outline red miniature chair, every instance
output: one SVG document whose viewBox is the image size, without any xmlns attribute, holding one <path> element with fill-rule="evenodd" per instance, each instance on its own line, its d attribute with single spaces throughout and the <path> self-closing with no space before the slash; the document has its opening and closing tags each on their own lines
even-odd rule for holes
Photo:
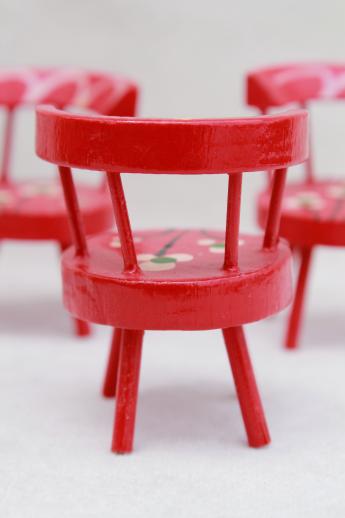
<svg viewBox="0 0 345 518">
<path fill-rule="evenodd" d="M 280 234 L 289 241 L 293 249 L 298 251 L 301 259 L 295 295 L 289 319 L 285 342 L 287 348 L 297 348 L 307 279 L 313 250 L 317 245 L 336 246 L 345 246 L 345 182 L 336 180 L 320 181 L 315 178 L 312 157 L 310 155 L 305 168 L 305 180 L 287 185 L 283 201 Z M 247 75 L 247 103 L 258 108 L 266 114 L 269 108 L 285 106 L 294 103 L 304 108 L 310 100 L 345 99 L 345 65 L 309 64 L 292 64 L 257 70 Z M 263 227 L 267 218 L 270 194 L 268 188 L 258 198 L 258 223 Z"/>
<path fill-rule="evenodd" d="M 43 159 L 58 164 L 75 239 L 75 249 L 70 248 L 63 254 L 62 263 L 65 306 L 76 318 L 116 327 L 112 348 L 108 381 L 117 397 L 116 412 L 112 449 L 119 454 L 132 451 L 143 334 L 145 330 L 195 330 L 222 329 L 250 446 L 259 447 L 267 444 L 270 440 L 243 332 L 243 324 L 262 319 L 283 309 L 291 301 L 291 252 L 287 243 L 278 240 L 280 209 L 287 166 L 305 161 L 307 154 L 307 113 L 303 111 L 277 116 L 227 120 L 165 120 L 79 116 L 48 107 L 38 107 L 37 114 L 36 152 Z M 229 185 L 226 226 L 226 233 L 212 230 L 157 230 L 132 233 L 119 171 L 128 173 L 173 174 L 228 174 Z M 106 233 L 85 239 L 70 167 L 106 171 L 111 193 L 118 234 Z M 264 236 L 239 235 L 242 171 L 257 171 L 265 168 L 276 169 L 268 220 Z"/>
<path fill-rule="evenodd" d="M 51 240 L 58 242 L 62 251 L 71 243 L 69 224 L 60 183 L 44 183 L 36 181 L 17 182 L 10 178 L 10 160 L 11 156 L 14 118 L 16 111 L 23 106 L 32 106 L 38 103 L 48 102 L 60 107 L 71 106 L 91 110 L 101 114 L 127 116 L 134 116 L 137 93 L 137 87 L 126 79 L 111 74 L 69 69 L 16 69 L 0 71 L 0 105 L 6 109 L 6 119 L 0 178 L 0 240 L 11 239 Z M 104 186 L 95 188 L 81 185 L 78 188 L 86 232 L 92 234 L 103 231 L 112 225 L 113 219 L 110 197 Z M 86 321 L 75 320 L 76 333 L 81 336 L 89 333 L 89 327 Z"/>
</svg>

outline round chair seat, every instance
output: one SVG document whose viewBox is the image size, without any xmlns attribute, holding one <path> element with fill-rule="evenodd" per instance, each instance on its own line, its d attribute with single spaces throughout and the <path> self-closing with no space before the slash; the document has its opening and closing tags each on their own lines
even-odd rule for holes
<svg viewBox="0 0 345 518">
<path fill-rule="evenodd" d="M 280 234 L 288 240 L 291 244 L 301 246 L 325 245 L 340 246 L 345 246 L 345 181 L 328 181 L 322 182 L 318 181 L 311 183 L 300 183 L 290 184 L 286 186 L 282 209 Z M 263 228 L 266 221 L 269 202 L 269 194 L 266 190 L 258 198 L 258 221 Z"/>
<path fill-rule="evenodd" d="M 119 237 L 111 232 L 88 238 L 89 254 L 87 258 L 76 257 L 72 247 L 63 254 L 62 263 L 65 305 L 71 313 L 79 318 L 98 323 L 126 329 L 165 329 L 196 330 L 231 327 L 262 319 L 281 310 L 289 304 L 292 295 L 290 267 L 290 249 L 283 240 L 275 250 L 262 250 L 262 236 L 241 236 L 239 243 L 239 268 L 235 271 L 222 271 L 224 252 L 224 233 L 216 231 L 174 229 L 136 232 L 134 238 L 140 271 L 135 273 L 124 273 Z"/>
<path fill-rule="evenodd" d="M 34 181 L 0 185 L 0 238 L 16 239 L 55 240 L 65 244 L 70 243 L 71 237 L 66 208 L 61 187 L 58 182 L 50 183 L 45 183 Z M 113 220 L 111 203 L 108 193 L 103 189 L 78 184 L 77 189 L 80 206 L 83 216 L 86 233 L 91 234 L 101 232 L 112 225 Z"/>
</svg>

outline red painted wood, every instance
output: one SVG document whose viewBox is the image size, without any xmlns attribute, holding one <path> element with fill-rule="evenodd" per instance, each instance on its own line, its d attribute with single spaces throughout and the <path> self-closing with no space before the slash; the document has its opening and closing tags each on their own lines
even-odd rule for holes
<svg viewBox="0 0 345 518">
<path fill-rule="evenodd" d="M 132 451 L 135 423 L 139 381 L 141 357 L 143 335 L 143 331 L 125 329 L 122 332 L 122 336 L 117 385 L 116 391 L 117 395 L 115 420 L 112 444 L 112 451 L 116 453 L 128 453 Z"/>
<path fill-rule="evenodd" d="M 23 106 L 34 106 L 38 103 L 47 102 L 60 107 L 68 106 L 77 109 L 85 109 L 101 114 L 124 116 L 131 116 L 135 114 L 137 91 L 136 85 L 128 79 L 111 74 L 64 68 L 19 68 L 0 70 L 0 105 L 6 112 L 6 121 L 4 129 L 2 159 L 0 173 L 0 240 L 7 239 L 52 240 L 65 246 L 71 243 L 70 229 L 61 187 L 53 182 L 43 184 L 39 181 L 21 182 L 14 181 L 11 177 L 11 158 L 14 134 L 13 121 L 16 112 Z M 112 226 L 114 220 L 108 190 L 101 187 L 88 187 L 81 185 L 77 188 L 82 217 L 78 214 L 77 203 L 72 178 L 66 173 L 67 169 L 63 168 L 66 172 L 62 176 L 67 206 L 70 211 L 70 220 L 78 255 L 86 253 L 84 232 L 81 228 L 82 222 L 86 234 L 99 233 Z M 87 334 L 89 327 L 87 323 L 76 320 L 76 334 L 82 336 Z"/>
<path fill-rule="evenodd" d="M 309 157 L 305 164 L 305 180 L 286 186 L 282 206 L 280 235 L 288 239 L 292 247 L 305 250 L 319 245 L 336 246 L 345 246 L 345 182 L 337 180 L 320 181 L 316 178 L 313 163 L 312 144 L 311 141 Z M 306 106 L 312 101 L 337 100 L 345 98 L 344 76 L 345 72 L 345 64 L 317 63 L 293 63 L 255 70 L 247 75 L 247 102 L 262 111 L 268 112 L 269 108 L 295 105 Z M 305 285 L 304 277 L 308 268 L 309 259 L 302 260 L 302 268 L 287 333 L 287 345 L 296 348 L 302 302 Z M 259 225 L 266 226 L 270 188 L 259 195 L 257 209 Z"/>
<path fill-rule="evenodd" d="M 291 183 L 286 186 L 282 206 L 282 213 L 280 229 L 280 234 L 296 247 L 323 245 L 328 246 L 345 246 L 345 182 L 340 180 L 333 181 L 318 181 L 312 184 L 306 183 Z M 258 198 L 257 213 L 259 225 L 265 226 L 270 196 L 270 192 L 264 191 Z"/>
<path fill-rule="evenodd" d="M 301 256 L 301 261 L 298 278 L 294 299 L 289 319 L 285 342 L 285 346 L 290 349 L 296 348 L 298 343 L 298 337 L 300 332 L 302 315 L 305 297 L 305 293 L 308 276 L 310 268 L 311 256 L 312 248 L 304 248 L 300 250 Z"/>
<path fill-rule="evenodd" d="M 73 237 L 75 252 L 77 256 L 84 256 L 88 254 L 85 232 L 79 207 L 77 196 L 74 185 L 72 174 L 70 168 L 63 167 L 59 167 L 60 177 L 63 189 L 66 206 L 68 211 L 72 237 Z"/>
<path fill-rule="evenodd" d="M 127 78 L 110 73 L 63 67 L 49 68 L 23 67 L 21 68 L 0 69 L 0 105 L 9 108 L 15 108 L 21 106 L 34 106 L 40 103 L 47 103 L 61 107 L 72 106 L 76 108 L 88 109 L 101 114 L 125 116 L 132 116 L 135 112 L 138 89 L 135 83 Z"/>
<path fill-rule="evenodd" d="M 72 317 L 73 322 L 74 326 L 74 329 L 76 336 L 81 337 L 87 336 L 89 335 L 91 331 L 89 323 L 87 321 Z M 60 252 L 62 253 L 71 245 L 63 243 L 59 243 Z"/>
<path fill-rule="evenodd" d="M 226 230 L 225 239 L 224 262 L 223 268 L 226 270 L 236 268 L 238 267 L 238 244 L 240 221 L 241 192 L 242 182 L 242 172 L 235 175 L 229 175 L 228 184 L 228 202 L 227 207 Z"/>
<path fill-rule="evenodd" d="M 13 138 L 14 120 L 14 110 L 11 108 L 7 108 L 6 119 L 4 131 L 3 147 L 1 168 L 0 181 L 0 185 L 8 183 L 9 176 L 11 155 Z"/>
<path fill-rule="evenodd" d="M 48 182 L 36 181 L 26 181 L 0 185 L 0 239 L 41 240 L 50 240 L 67 244 L 72 242 L 71 233 L 61 184 L 52 179 Z M 79 204 L 81 209 L 84 227 L 87 234 L 95 234 L 113 226 L 114 219 L 110 197 L 100 190 L 80 183 L 77 188 Z"/>
<path fill-rule="evenodd" d="M 112 339 L 109 357 L 106 370 L 102 392 L 103 396 L 108 398 L 115 397 L 116 393 L 117 375 L 119 362 L 120 352 L 122 333 L 122 329 L 114 329 Z"/>
<path fill-rule="evenodd" d="M 142 332 L 149 329 L 182 330 L 225 329 L 225 337 L 231 337 L 230 358 L 250 444 L 256 446 L 266 444 L 269 438 L 241 326 L 275 313 L 285 307 L 291 300 L 291 254 L 288 244 L 276 240 L 280 202 L 286 167 L 307 158 L 307 117 L 302 111 L 278 116 L 239 120 L 144 120 L 128 118 L 81 116 L 46 107 L 39 107 L 37 111 L 37 126 L 36 143 L 39 156 L 62 167 L 76 166 L 80 168 L 107 171 L 118 230 L 118 234 L 104 232 L 96 236 L 87 238 L 88 255 L 80 259 L 71 248 L 63 256 L 62 264 L 65 306 L 78 318 L 123 329 L 117 388 L 117 407 L 112 450 L 120 453 L 132 451 L 140 363 Z M 180 174 L 229 173 L 229 188 L 226 232 L 210 230 L 160 229 L 132 233 L 119 171 L 151 173 L 173 173 Z M 269 247 L 263 248 L 263 236 L 239 235 L 241 182 L 243 170 L 261 170 L 266 167 L 277 171 L 268 228 Z M 114 379 L 113 360 L 106 380 Z M 108 394 L 113 393 L 111 382 Z"/>
<path fill-rule="evenodd" d="M 276 171 L 273 179 L 271 196 L 270 197 L 270 203 L 268 209 L 267 220 L 263 244 L 264 248 L 270 248 L 276 245 L 279 235 L 279 231 L 281 216 L 281 209 L 286 177 L 286 169 L 280 169 Z"/>
<path fill-rule="evenodd" d="M 270 442 L 270 437 L 257 387 L 253 370 L 242 326 L 223 329 L 223 334 L 237 392 L 243 418 L 247 433 L 249 446 L 258 447 L 266 445 Z"/>
<path fill-rule="evenodd" d="M 83 269 L 76 266 L 74 250 L 70 249 L 63 255 L 62 268 L 64 288 L 64 303 L 68 310 L 81 319 L 122 328 L 159 330 L 166 329 L 189 330 L 214 329 L 240 325 L 267 317 L 286 307 L 291 300 L 290 250 L 287 244 L 283 242 L 269 252 L 262 249 L 262 236 L 240 235 L 238 270 L 223 270 L 224 252 L 224 232 L 210 230 L 205 235 L 204 231 L 177 229 L 167 234 L 163 229 L 154 231 L 136 231 L 134 236 L 140 271 L 135 275 L 124 272 L 121 248 L 112 248 L 108 245 L 115 239 L 112 234 L 105 233 L 88 239 L 89 257 L 83 261 Z M 96 293 L 97 303 L 90 304 L 88 299 Z M 206 239 L 216 246 L 198 244 Z M 132 308 L 141 308 L 137 312 Z"/>
<path fill-rule="evenodd" d="M 138 119 L 111 117 L 89 117 L 68 113 L 49 107 L 41 107 L 37 109 L 36 126 L 36 152 L 41 158 L 57 164 L 84 169 L 113 172 L 180 174 L 222 173 L 265 170 L 287 167 L 304 161 L 307 157 L 307 112 L 302 110 L 281 115 L 242 119 L 204 120 L 178 120 Z M 77 138 L 78 146 L 74 145 Z"/>
<path fill-rule="evenodd" d="M 122 185 L 121 177 L 120 173 L 108 173 L 107 177 L 113 205 L 116 222 L 121 244 L 121 250 L 123 257 L 124 271 L 128 273 L 134 273 L 138 271 L 138 267 L 130 223 L 128 215 L 126 203 Z"/>
<path fill-rule="evenodd" d="M 282 107 L 292 103 L 296 103 L 304 105 L 311 100 L 326 99 L 345 99 L 345 89 L 343 79 L 345 71 L 345 65 L 319 62 L 311 62 L 307 63 L 291 63 L 259 69 L 250 72 L 247 76 L 247 104 L 266 110 L 272 107 Z"/>
<path fill-rule="evenodd" d="M 75 334 L 80 337 L 88 336 L 90 333 L 90 326 L 88 322 L 82 320 L 75 318 L 77 319 L 73 319 L 75 327 Z"/>
</svg>

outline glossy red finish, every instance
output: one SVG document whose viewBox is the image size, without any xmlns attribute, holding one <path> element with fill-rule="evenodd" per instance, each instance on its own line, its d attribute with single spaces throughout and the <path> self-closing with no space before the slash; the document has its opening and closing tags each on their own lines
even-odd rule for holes
<svg viewBox="0 0 345 518">
<path fill-rule="evenodd" d="M 223 269 L 224 253 L 224 232 L 177 229 L 169 231 L 162 230 L 134 232 L 139 269 L 136 273 L 129 273 L 123 270 L 121 248 L 112 248 L 111 244 L 118 237 L 112 233 L 104 233 L 88 239 L 88 255 L 77 260 L 72 247 L 63 256 L 62 266 L 64 287 L 64 301 L 68 310 L 80 319 L 127 329 L 162 330 L 166 329 L 185 330 L 218 329 L 240 325 L 265 318 L 286 307 L 291 300 L 290 271 L 290 249 L 282 240 L 277 247 L 265 250 L 262 245 L 262 236 L 240 235 L 238 268 Z M 97 304 L 89 304 L 93 294 L 97 294 Z M 214 243 L 214 247 L 202 244 L 207 242 Z M 133 307 L 140 307 L 141 311 L 133 311 Z M 232 304 L 228 303 L 230 292 Z M 114 305 L 115 300 L 122 301 Z"/>
<path fill-rule="evenodd" d="M 48 107 L 40 107 L 37 114 L 36 152 L 41 158 L 60 165 L 102 171 L 138 173 L 185 174 L 203 174 L 251 171 L 288 167 L 305 160 L 307 155 L 307 112 L 299 111 L 277 116 L 268 116 L 263 126 L 261 118 L 210 120 L 163 120 L 108 117 L 91 117 L 79 116 Z M 201 154 L 200 149 L 208 150 Z"/>
<path fill-rule="evenodd" d="M 345 65 L 318 62 L 298 63 L 284 64 L 255 70 L 247 74 L 247 104 L 260 108 L 262 111 L 274 107 L 283 107 L 291 103 L 304 104 L 312 100 L 329 99 L 345 99 Z"/>
<path fill-rule="evenodd" d="M 287 186 L 283 200 L 280 232 L 282 236 L 289 240 L 292 247 L 298 251 L 301 258 L 299 275 L 294 303 L 291 311 L 285 343 L 287 348 L 295 348 L 298 342 L 303 304 L 312 248 L 319 245 L 334 246 L 345 246 L 345 182 L 337 180 L 320 181 L 315 178 L 312 155 L 306 163 L 305 178 L 302 182 L 292 184 Z M 272 107 L 284 107 L 293 103 L 304 107 L 311 101 L 334 100 L 345 99 L 345 65 L 318 63 L 302 63 L 277 66 L 254 71 L 247 76 L 247 103 L 255 106 L 265 113 Z M 271 194 L 269 189 L 258 196 L 258 221 L 263 228 L 266 224 L 267 214 Z"/>
<path fill-rule="evenodd" d="M 345 246 L 345 181 L 317 181 L 312 184 L 305 182 L 287 184 L 282 205 L 282 215 L 280 233 L 294 246 L 302 248 L 306 246 L 311 247 L 318 245 L 333 246 Z M 266 222 L 267 212 L 271 192 L 265 191 L 258 198 L 258 222 L 263 228 Z"/>
<path fill-rule="evenodd" d="M 118 328 L 113 330 L 113 335 L 110 349 L 109 358 L 107 363 L 107 367 L 102 390 L 103 397 L 115 397 L 116 393 L 117 375 L 120 354 L 120 350 L 122 337 L 122 330 Z"/>
<path fill-rule="evenodd" d="M 65 249 L 71 242 L 71 235 L 61 185 L 57 182 L 45 182 L 34 180 L 23 182 L 16 182 L 11 177 L 11 155 L 13 151 L 14 121 L 16 111 L 25 106 L 33 106 L 39 103 L 48 102 L 60 107 L 70 107 L 89 110 L 102 114 L 124 116 L 134 115 L 137 95 L 137 88 L 135 84 L 124 78 L 110 74 L 73 69 L 55 68 L 46 69 L 32 68 L 9 69 L 0 69 L 0 106 L 7 111 L 4 131 L 2 161 L 0 168 L 0 240 L 7 239 L 53 240 L 59 243 L 60 248 Z M 77 187 L 84 228 L 87 234 L 102 232 L 113 225 L 113 217 L 110 197 L 104 185 L 100 187 L 87 187 L 81 184 Z M 80 336 L 88 334 L 88 323 L 76 320 L 75 325 L 76 334 Z"/>
<path fill-rule="evenodd" d="M 18 182 L 0 186 L 0 233 L 1 239 L 9 239 L 52 240 L 66 245 L 71 243 L 71 234 L 67 219 L 65 202 L 61 185 L 58 180 L 47 183 L 41 181 L 31 182 Z M 81 184 L 78 188 L 78 194 L 86 232 L 91 235 L 111 227 L 114 220 L 109 197 L 104 189 L 91 187 Z"/>
<path fill-rule="evenodd" d="M 264 318 L 284 308 L 291 299 L 290 250 L 285 241 L 278 241 L 278 230 L 286 167 L 307 158 L 307 116 L 305 110 L 280 116 L 238 120 L 148 120 L 108 117 L 85 117 L 46 107 L 39 107 L 37 111 L 37 153 L 43 158 L 59 165 L 72 225 L 76 238 L 76 249 L 70 248 L 63 256 L 62 264 L 65 305 L 75 317 L 116 327 L 103 392 L 105 396 L 117 395 L 117 401 L 112 450 L 120 454 L 132 450 L 143 330 L 186 330 L 223 329 L 227 348 L 250 446 L 267 445 L 269 437 L 242 327 L 245 323 Z M 191 174 L 228 173 L 228 199 L 225 231 L 174 229 L 132 232 L 119 170 L 130 172 Z M 77 200 L 69 183 L 70 167 L 77 165 L 81 168 L 106 170 L 118 233 L 104 233 L 84 239 Z M 262 169 L 263 164 L 276 170 L 265 236 L 239 235 L 242 171 L 246 165 L 252 171 Z"/>
</svg>

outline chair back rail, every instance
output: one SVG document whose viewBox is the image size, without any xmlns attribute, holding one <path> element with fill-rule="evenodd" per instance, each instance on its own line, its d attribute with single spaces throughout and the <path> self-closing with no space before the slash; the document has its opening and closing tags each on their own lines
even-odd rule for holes
<svg viewBox="0 0 345 518">
<path fill-rule="evenodd" d="M 261 113 L 267 113 L 270 108 L 283 107 L 294 104 L 304 109 L 311 101 L 320 100 L 334 100 L 345 99 L 345 64 L 319 63 L 292 63 L 254 70 L 247 75 L 247 104 L 258 108 Z M 313 183 L 315 175 L 311 141 L 309 155 L 305 163 L 305 178 L 307 183 Z M 310 140 L 312 135 L 310 132 Z"/>
<path fill-rule="evenodd" d="M 106 173 L 113 204 L 115 218 L 119 234 L 125 272 L 133 275 L 139 272 L 129 217 L 120 172 L 152 174 L 228 174 L 228 191 L 223 270 L 238 269 L 238 243 L 240 222 L 241 190 L 243 172 L 261 171 L 266 168 L 272 170 L 273 182 L 269 214 L 263 241 L 263 248 L 272 249 L 277 245 L 282 199 L 287 167 L 305 161 L 308 153 L 308 127 L 307 112 L 302 110 L 275 116 L 268 116 L 246 119 L 208 120 L 159 120 L 75 115 L 52 107 L 42 106 L 37 108 L 36 131 L 36 152 L 41 158 L 59 165 L 62 178 L 67 173 L 67 181 L 63 180 L 68 200 L 67 205 L 80 249 L 84 248 L 80 236 L 83 232 L 75 200 L 75 193 L 69 193 L 73 186 L 69 179 L 71 167 L 99 171 Z"/>
<path fill-rule="evenodd" d="M 9 182 L 11 170 L 11 156 L 13 145 L 14 127 L 13 123 L 15 111 L 22 106 L 34 106 L 43 102 L 62 108 L 66 107 L 81 108 L 93 111 L 99 114 L 125 116 L 131 116 L 135 115 L 138 90 L 136 85 L 128 79 L 114 74 L 76 69 L 62 68 L 20 68 L 16 69 L 0 69 L 0 104 L 6 111 L 6 117 L 3 135 L 2 156 L 0 174 L 0 183 Z"/>
</svg>

